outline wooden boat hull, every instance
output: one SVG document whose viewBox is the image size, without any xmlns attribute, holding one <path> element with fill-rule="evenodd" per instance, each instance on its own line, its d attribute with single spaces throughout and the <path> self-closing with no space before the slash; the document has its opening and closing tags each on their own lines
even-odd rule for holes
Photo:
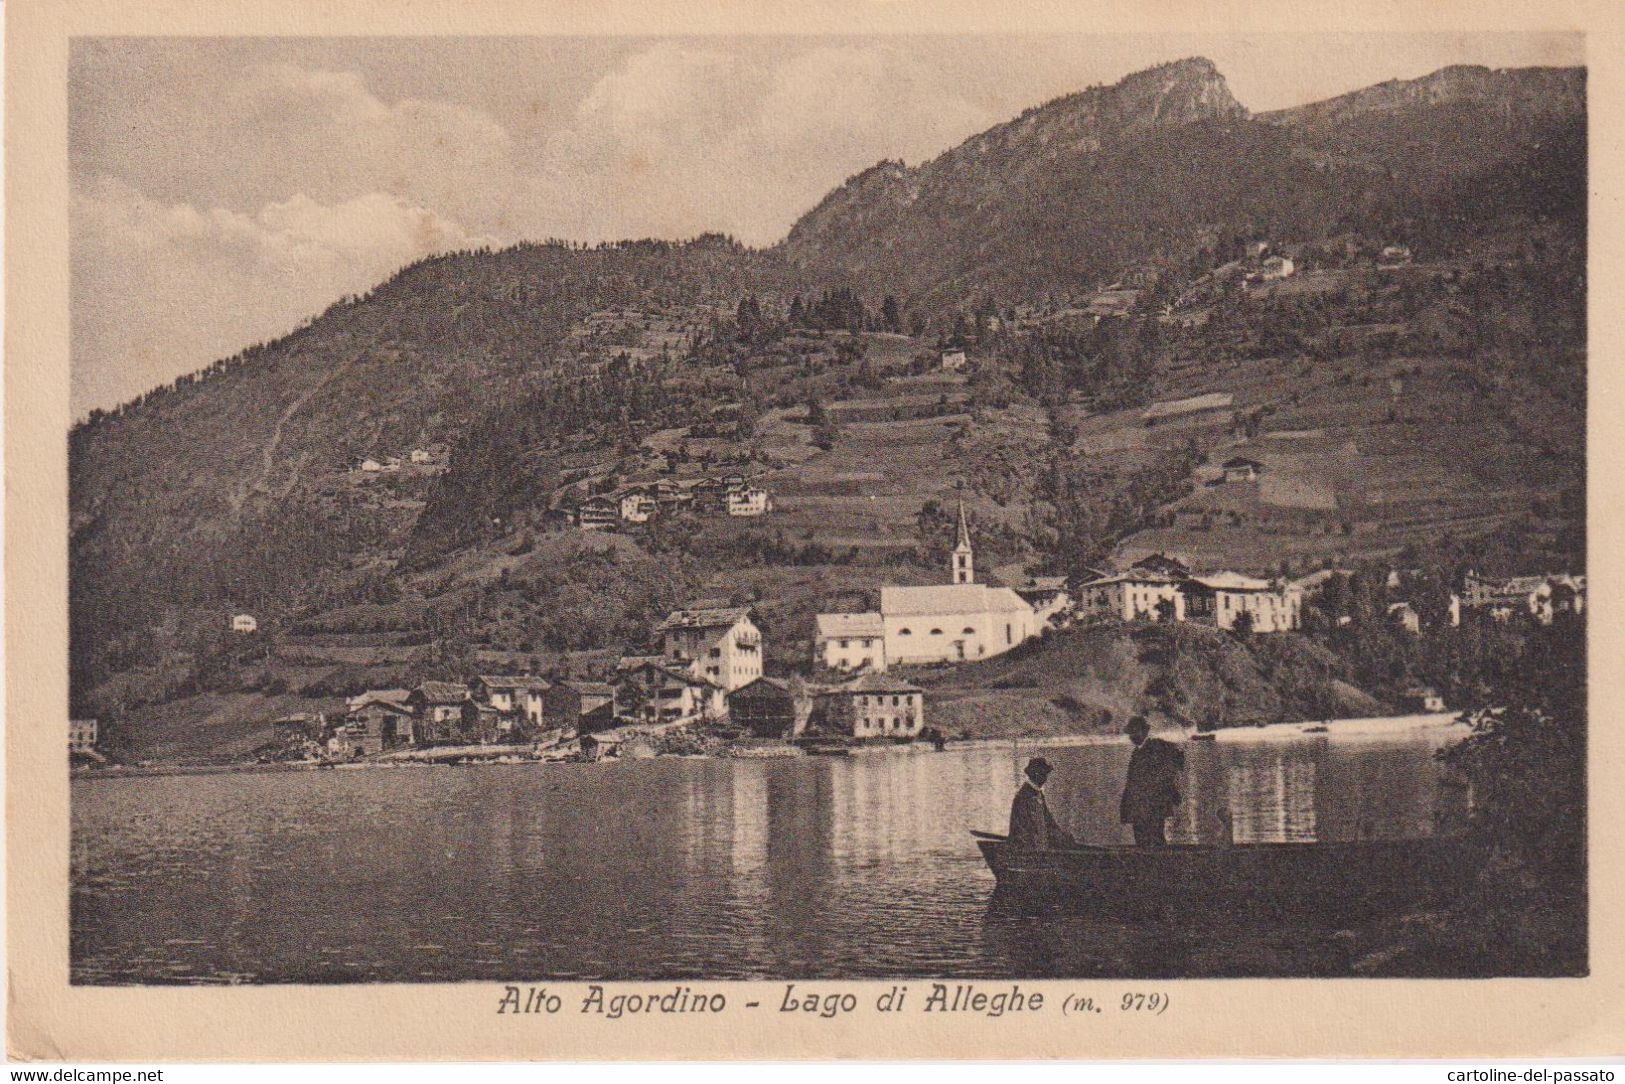
<svg viewBox="0 0 1625 1084">
<path fill-rule="evenodd" d="M 1162 848 L 1092 847 L 1036 852 L 1013 849 L 1004 837 L 975 832 L 978 846 L 998 882 L 997 902 L 1021 909 L 1050 909 L 1135 916 L 1182 911 L 1280 916 L 1363 913 L 1453 897 L 1469 884 L 1480 862 L 1473 848 L 1458 838 L 1432 838 L 1335 843 L 1298 843 L 1221 845 L 1174 845 Z"/>
</svg>

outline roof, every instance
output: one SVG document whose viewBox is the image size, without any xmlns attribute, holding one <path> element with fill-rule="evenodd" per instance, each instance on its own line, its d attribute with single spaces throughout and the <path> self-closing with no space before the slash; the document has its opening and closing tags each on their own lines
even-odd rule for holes
<svg viewBox="0 0 1625 1084">
<path fill-rule="evenodd" d="M 1291 585 L 1304 589 L 1312 589 L 1320 586 L 1335 577 L 1348 577 L 1354 575 L 1351 571 L 1333 568 L 1319 570 L 1298 578 L 1291 581 Z"/>
<path fill-rule="evenodd" d="M 730 626 L 749 617 L 749 609 L 745 607 L 729 607 L 716 609 L 686 609 L 673 611 L 659 627 L 659 631 L 680 628 L 695 628 L 699 629 Z"/>
<path fill-rule="evenodd" d="M 607 683 L 583 680 L 565 680 L 554 683 L 553 688 L 565 688 L 584 695 L 597 695 L 612 697 L 614 693 L 614 687 Z"/>
<path fill-rule="evenodd" d="M 922 693 L 923 689 L 901 679 L 886 674 L 870 672 L 862 675 L 849 682 L 836 687 L 832 692 L 846 694 L 869 693 Z"/>
<path fill-rule="evenodd" d="M 438 681 L 424 681 L 413 691 L 430 704 L 449 704 L 458 703 L 468 698 L 469 690 L 466 684 Z"/>
<path fill-rule="evenodd" d="M 1092 580 L 1082 585 L 1085 588 L 1106 586 L 1117 583 L 1148 583 L 1162 585 L 1175 585 L 1181 580 L 1167 573 L 1149 569 L 1130 569 L 1129 571 L 1117 573 Z"/>
<path fill-rule="evenodd" d="M 821 639 L 855 637 L 881 637 L 884 633 L 882 614 L 867 612 L 863 613 L 840 613 L 820 614 L 816 615 L 816 636 Z"/>
<path fill-rule="evenodd" d="M 383 710 L 397 714 L 408 715 L 412 713 L 412 708 L 403 702 L 385 699 L 368 699 L 352 707 L 347 714 L 355 714 L 363 711 L 370 707 L 375 706 Z"/>
<path fill-rule="evenodd" d="M 641 668 L 646 665 L 662 665 L 665 660 L 664 655 L 626 655 L 619 658 L 615 668 L 617 672 L 624 672 Z"/>
<path fill-rule="evenodd" d="M 1222 466 L 1227 469 L 1241 467 L 1251 467 L 1261 469 L 1264 465 L 1258 461 L 1249 458 L 1237 456 L 1226 461 Z"/>
<path fill-rule="evenodd" d="M 1062 592 L 1066 590 L 1067 578 L 1063 576 L 1032 576 L 1014 588 L 1019 593 L 1037 593 Z"/>
<path fill-rule="evenodd" d="M 763 676 L 756 679 L 732 691 L 729 695 L 730 699 L 748 693 L 769 690 L 786 695 L 794 696 L 806 687 L 800 682 L 793 682 L 789 679 Z"/>
<path fill-rule="evenodd" d="M 545 689 L 550 687 L 550 683 L 544 679 L 533 675 L 505 676 L 480 675 L 476 679 L 489 689 Z"/>
<path fill-rule="evenodd" d="M 711 679 L 697 675 L 678 666 L 666 663 L 662 660 L 645 663 L 622 672 L 622 677 L 634 674 L 653 672 L 667 679 L 676 681 L 686 685 L 724 688 L 721 684 Z M 606 685 L 605 689 L 611 688 Z"/>
<path fill-rule="evenodd" d="M 1233 404 L 1233 396 L 1228 393 L 1211 393 L 1183 399 L 1155 403 L 1142 413 L 1142 421 L 1200 411 L 1228 408 Z"/>
<path fill-rule="evenodd" d="M 350 703 L 358 705 L 369 700 L 382 700 L 403 703 L 410 697 L 410 690 L 403 688 L 389 688 L 385 689 L 369 689 L 354 697 L 349 698 Z"/>
<path fill-rule="evenodd" d="M 1192 576 L 1190 580 L 1214 590 L 1235 591 L 1263 591 L 1272 589 L 1269 581 L 1228 571 Z"/>
<path fill-rule="evenodd" d="M 1511 578 L 1494 590 L 1496 594 L 1521 595 L 1535 592 L 1548 585 L 1548 578 L 1544 576 L 1525 576 Z"/>
<path fill-rule="evenodd" d="M 881 592 L 881 611 L 883 616 L 898 616 L 992 612 L 999 613 L 1026 610 L 1031 612 L 1031 606 L 1010 588 L 995 588 L 982 584 L 959 584 L 918 587 L 882 587 Z"/>
</svg>

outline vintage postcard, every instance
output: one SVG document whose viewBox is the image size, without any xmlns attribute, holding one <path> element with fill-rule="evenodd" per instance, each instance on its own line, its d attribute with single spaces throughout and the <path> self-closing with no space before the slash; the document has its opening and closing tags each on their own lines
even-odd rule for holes
<svg viewBox="0 0 1625 1084">
<path fill-rule="evenodd" d="M 229 4 L 155 11 L 22 0 L 7 11 L 7 566 L 10 1053 L 40 1059 L 1603 1055 L 1620 1052 L 1622 1001 L 1613 609 L 1609 321 L 1617 295 L 1618 26 L 1602 6 L 1440 4 L 1409 26 L 1345 5 L 1334 22 L 1271 4 L 1105 11 L 864 2 L 816 14 L 767 5 Z"/>
</svg>

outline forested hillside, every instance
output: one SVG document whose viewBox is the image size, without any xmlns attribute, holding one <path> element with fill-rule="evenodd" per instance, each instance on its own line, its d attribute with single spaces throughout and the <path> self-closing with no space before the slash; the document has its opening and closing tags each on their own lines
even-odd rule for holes
<svg viewBox="0 0 1625 1084">
<path fill-rule="evenodd" d="M 969 503 L 981 566 L 1073 574 L 1139 550 L 1175 546 L 1230 568 L 1266 572 L 1440 548 L 1502 564 L 1580 560 L 1584 521 L 1585 128 L 1583 72 L 1452 71 L 1307 108 L 1250 118 L 1206 60 L 1166 66 L 1044 105 L 919 167 L 884 162 L 833 192 L 771 250 L 753 250 L 719 237 L 584 247 L 559 241 L 437 257 L 406 268 L 364 297 L 343 299 L 299 330 L 76 425 L 70 443 L 73 702 L 143 748 L 250 748 L 266 718 L 369 688 L 493 669 L 579 670 L 643 645 L 663 609 L 700 594 L 756 604 L 775 671 L 805 665 L 812 612 L 865 606 L 877 583 L 937 582 L 952 500 Z M 692 478 L 726 469 L 771 490 L 776 511 L 756 522 L 686 516 L 606 536 L 571 529 L 562 509 L 631 478 Z M 1214 464 L 1238 450 L 1269 464 L 1282 496 L 1237 503 L 1210 485 Z M 1140 411 L 1158 400 L 1219 392 L 1234 398 L 1234 417 L 1212 425 L 1146 427 Z M 1257 246 L 1295 258 L 1296 276 L 1261 282 Z M 235 640 L 225 631 L 232 612 L 254 613 L 262 634 Z M 1519 543 L 1473 548 L 1461 540 L 1500 530 Z M 943 350 L 968 352 L 967 372 L 943 371 Z M 1369 685 L 1380 668 L 1341 670 Z"/>
</svg>

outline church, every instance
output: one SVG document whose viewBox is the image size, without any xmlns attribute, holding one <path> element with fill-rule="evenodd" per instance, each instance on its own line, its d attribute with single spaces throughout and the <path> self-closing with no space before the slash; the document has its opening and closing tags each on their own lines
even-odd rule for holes
<svg viewBox="0 0 1625 1084">
<path fill-rule="evenodd" d="M 974 555 L 962 501 L 959 506 L 957 543 L 950 557 L 951 583 L 937 586 L 881 587 L 880 613 L 819 615 L 814 647 L 814 664 L 839 669 L 870 669 L 880 673 L 890 666 L 964 662 L 996 656 L 1039 634 L 1043 624 L 1030 604 L 1012 589 L 976 583 Z M 879 650 L 855 653 L 841 637 L 855 628 L 873 629 L 880 634 Z"/>
</svg>

